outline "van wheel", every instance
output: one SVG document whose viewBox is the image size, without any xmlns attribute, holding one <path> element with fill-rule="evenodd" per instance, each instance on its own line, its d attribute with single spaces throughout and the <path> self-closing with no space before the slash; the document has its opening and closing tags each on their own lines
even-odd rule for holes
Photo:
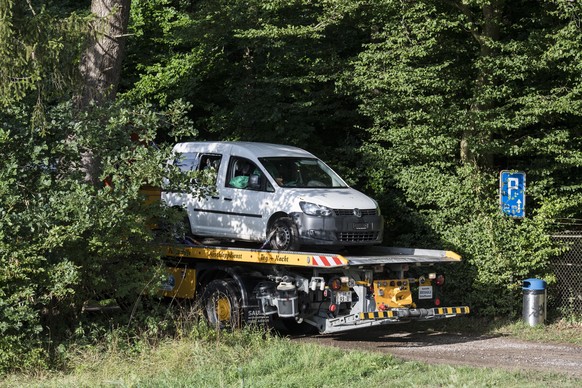
<svg viewBox="0 0 582 388">
<path fill-rule="evenodd" d="M 291 218 L 287 217 L 281 217 L 275 221 L 270 231 L 271 234 L 274 231 L 270 241 L 271 248 L 277 250 L 299 250 L 299 241 L 297 228 Z"/>
<path fill-rule="evenodd" d="M 241 311 L 240 293 L 234 281 L 230 280 L 222 280 L 218 279 L 210 282 L 205 288 L 201 298 L 201 302 L 204 315 L 210 326 L 219 329 L 224 329 L 228 328 L 232 329 L 241 327 Z"/>
</svg>

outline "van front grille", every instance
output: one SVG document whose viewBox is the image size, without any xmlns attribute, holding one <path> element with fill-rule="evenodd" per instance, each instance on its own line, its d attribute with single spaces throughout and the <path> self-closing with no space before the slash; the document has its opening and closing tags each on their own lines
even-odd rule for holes
<svg viewBox="0 0 582 388">
<path fill-rule="evenodd" d="M 338 240 L 342 242 L 365 242 L 374 241 L 378 239 L 379 232 L 375 231 L 360 231 L 362 232 L 356 231 L 356 232 L 352 231 L 350 232 L 342 232 L 338 233 Z"/>
<path fill-rule="evenodd" d="M 333 209 L 334 212 L 336 216 L 350 216 L 354 215 L 354 209 Z M 375 209 L 360 209 L 362 216 L 376 216 L 377 214 L 377 210 Z"/>
</svg>

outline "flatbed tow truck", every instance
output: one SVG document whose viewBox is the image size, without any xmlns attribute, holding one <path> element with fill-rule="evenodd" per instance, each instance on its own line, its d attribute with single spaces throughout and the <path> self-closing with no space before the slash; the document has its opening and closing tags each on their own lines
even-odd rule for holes
<svg viewBox="0 0 582 388">
<path fill-rule="evenodd" d="M 372 246 L 364 248 L 356 255 L 333 253 L 298 252 L 210 245 L 189 240 L 182 244 L 163 245 L 169 277 L 162 287 L 164 297 L 194 300 L 210 324 L 220 328 L 240 326 L 244 324 L 267 324 L 275 327 L 296 328 L 300 326 L 315 329 L 323 334 L 389 324 L 450 318 L 470 314 L 469 306 L 442 306 L 442 290 L 445 276 L 428 271 L 433 265 L 459 263 L 462 257 L 450 251 Z"/>
</svg>

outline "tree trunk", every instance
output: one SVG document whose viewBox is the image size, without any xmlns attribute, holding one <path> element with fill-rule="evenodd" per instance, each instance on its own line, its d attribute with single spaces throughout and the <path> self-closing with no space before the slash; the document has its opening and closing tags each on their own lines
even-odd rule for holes
<svg viewBox="0 0 582 388">
<path fill-rule="evenodd" d="M 82 58 L 80 67 L 83 80 L 83 86 L 79 101 L 80 108 L 86 107 L 91 103 L 99 104 L 114 99 L 121 74 L 121 66 L 125 49 L 125 40 L 130 10 L 131 0 L 92 0 L 91 9 L 95 19 L 92 25 L 88 46 Z"/>
<path fill-rule="evenodd" d="M 121 74 L 121 67 L 125 49 L 125 40 L 128 23 L 131 0 L 92 0 L 91 10 L 95 18 L 91 26 L 87 48 L 81 59 L 80 70 L 82 78 L 82 88 L 77 100 L 78 109 L 86 109 L 92 104 L 100 105 L 108 101 L 114 101 Z M 94 154 L 90 148 L 81 153 L 81 162 L 86 181 L 96 185 L 100 183 L 99 178 L 101 169 L 99 160 Z"/>
</svg>

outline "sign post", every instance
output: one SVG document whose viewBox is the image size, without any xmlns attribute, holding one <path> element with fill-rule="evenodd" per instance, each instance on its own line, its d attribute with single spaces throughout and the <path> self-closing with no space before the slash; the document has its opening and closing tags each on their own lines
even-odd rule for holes
<svg viewBox="0 0 582 388">
<path fill-rule="evenodd" d="M 507 170 L 503 170 L 500 174 L 500 190 L 499 194 L 500 198 L 500 206 L 503 213 L 514 218 L 525 218 L 525 200 L 526 176 L 525 172 L 514 172 Z"/>
</svg>

